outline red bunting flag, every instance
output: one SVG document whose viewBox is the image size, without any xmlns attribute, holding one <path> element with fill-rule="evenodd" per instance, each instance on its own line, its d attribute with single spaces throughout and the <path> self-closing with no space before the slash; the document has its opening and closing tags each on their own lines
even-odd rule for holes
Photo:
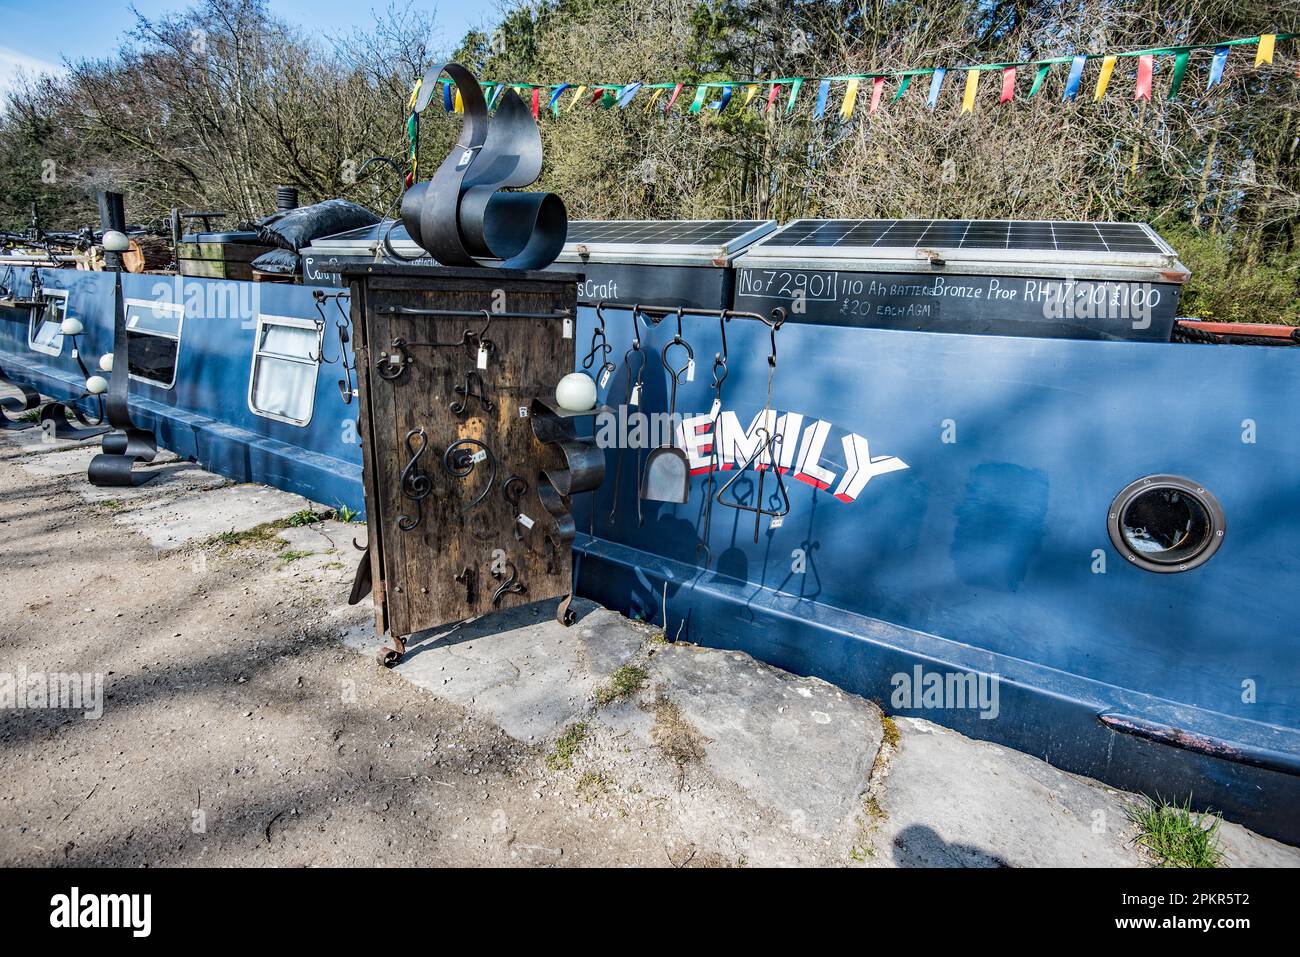
<svg viewBox="0 0 1300 957">
<path fill-rule="evenodd" d="M 680 95 L 683 89 L 684 83 L 676 83 L 672 92 L 664 108 L 665 113 L 666 112 L 670 111 Z"/>
<path fill-rule="evenodd" d="M 532 89 L 531 104 L 531 112 L 534 120 L 538 120 L 540 111 L 540 88 L 535 87 Z"/>
<path fill-rule="evenodd" d="M 1008 67 L 1003 70 L 1003 79 L 1001 93 L 999 101 L 1000 104 L 1010 102 L 1014 97 L 1016 77 L 1016 67 Z"/>
<path fill-rule="evenodd" d="M 771 112 L 774 102 L 779 95 L 781 90 L 781 84 L 772 84 L 767 99 L 765 111 L 769 113 Z"/>
<path fill-rule="evenodd" d="M 869 113 L 873 114 L 877 111 L 882 95 L 885 79 L 882 77 L 873 78 L 871 96 L 869 109 Z"/>
<path fill-rule="evenodd" d="M 1154 55 L 1147 54 L 1138 57 L 1138 67 L 1135 91 L 1135 100 L 1151 101 Z"/>
</svg>

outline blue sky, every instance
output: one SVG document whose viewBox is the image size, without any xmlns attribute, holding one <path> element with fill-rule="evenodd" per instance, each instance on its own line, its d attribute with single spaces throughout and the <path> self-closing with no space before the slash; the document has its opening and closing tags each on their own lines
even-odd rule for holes
<svg viewBox="0 0 1300 957">
<path fill-rule="evenodd" d="M 183 0 L 63 0 L 55 5 L 46 0 L 0 0 L 0 95 L 7 88 L 16 69 L 56 71 L 63 60 L 102 55 L 116 48 L 118 39 L 134 22 L 131 5 L 147 16 L 191 5 Z M 373 22 L 372 10 L 386 8 L 388 0 L 269 0 L 272 11 L 281 18 L 323 34 L 341 32 Z M 478 0 L 431 0 L 417 3 L 420 8 L 437 10 L 441 36 L 437 38 L 450 46 L 470 27 L 492 22 L 495 5 Z"/>
</svg>

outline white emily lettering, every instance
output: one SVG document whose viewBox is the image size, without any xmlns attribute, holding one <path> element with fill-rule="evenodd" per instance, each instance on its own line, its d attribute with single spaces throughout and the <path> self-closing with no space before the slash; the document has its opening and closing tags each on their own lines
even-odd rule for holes
<svg viewBox="0 0 1300 957">
<path fill-rule="evenodd" d="M 704 474 L 714 468 L 723 471 L 746 467 L 767 469 L 771 464 L 768 453 L 761 451 L 765 433 L 779 435 L 775 456 L 777 468 L 802 482 L 824 490 L 834 489 L 833 495 L 837 500 L 848 503 L 855 501 L 873 477 L 909 468 L 907 463 L 893 455 L 871 455 L 868 439 L 855 433 L 847 433 L 840 438 L 845 464 L 842 474 L 829 467 L 823 456 L 833 425 L 825 420 L 814 420 L 805 427 L 805 414 L 791 411 L 780 414 L 771 409 L 756 414 L 747 429 L 742 429 L 736 412 L 721 410 L 717 401 L 708 413 L 687 416 L 681 419 L 676 429 L 676 445 L 684 451 L 692 474 Z"/>
</svg>

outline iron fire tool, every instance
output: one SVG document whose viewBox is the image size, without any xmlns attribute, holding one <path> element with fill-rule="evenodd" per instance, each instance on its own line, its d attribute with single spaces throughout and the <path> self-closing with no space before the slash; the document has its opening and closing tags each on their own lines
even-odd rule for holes
<svg viewBox="0 0 1300 957">
<path fill-rule="evenodd" d="M 777 363 L 776 333 L 784 322 L 784 312 L 778 309 L 769 325 L 771 350 L 768 360 L 769 367 L 766 400 L 761 419 L 763 424 L 757 431 L 762 438 L 757 448 L 736 473 L 718 491 L 715 497 L 718 504 L 742 511 L 753 511 L 755 515 L 754 542 L 759 543 L 762 516 L 769 516 L 773 521 L 773 528 L 790 510 L 790 501 L 784 485 L 778 454 L 783 436 L 774 430 L 769 432 L 766 425 L 771 410 L 774 375 Z M 759 474 L 753 505 L 745 504 L 738 499 L 733 502 L 723 499 L 728 490 L 751 468 Z M 764 508 L 764 481 L 767 471 L 773 472 L 777 483 L 776 493 L 780 499 L 780 507 L 773 509 Z M 715 432 L 714 441 L 715 449 L 720 440 Z M 766 452 L 766 465 L 761 461 Z"/>
<path fill-rule="evenodd" d="M 641 345 L 639 319 L 639 305 L 630 306 L 633 331 L 632 345 L 625 353 L 623 363 L 628 375 L 624 403 L 625 408 L 635 405 L 639 405 L 645 367 L 648 361 Z M 616 466 L 609 520 L 610 525 L 615 522 L 621 487 L 623 467 L 623 444 L 620 440 L 616 454 Z M 632 360 L 633 356 L 639 359 L 634 378 Z M 638 497 L 638 523 L 642 521 L 640 501 Z M 640 476 L 640 461 L 638 449 L 637 475 Z"/>
<path fill-rule="evenodd" d="M 309 357 L 320 365 L 339 363 L 345 377 L 337 383 L 344 404 L 350 404 L 356 394 L 353 378 L 355 358 L 353 364 L 349 364 L 347 353 L 347 346 L 350 340 L 349 330 L 350 320 L 341 303 L 343 299 L 350 299 L 350 292 L 346 291 L 328 294 L 321 290 L 314 290 L 313 295 L 314 303 L 320 317 L 317 326 L 318 350 L 321 355 Z M 335 322 L 339 348 L 339 356 L 337 360 L 325 359 L 324 354 L 324 330 L 328 323 L 322 304 L 327 300 L 333 300 L 340 316 Z"/>
<path fill-rule="evenodd" d="M 707 569 L 711 562 L 711 549 L 709 545 L 711 529 L 711 519 L 716 473 L 720 464 L 720 443 L 716 432 L 722 406 L 722 386 L 728 375 L 728 348 L 725 327 L 730 318 L 724 313 L 719 316 L 720 351 L 716 352 L 712 367 L 712 378 L 711 387 L 714 392 L 714 399 L 711 411 L 713 438 L 710 447 L 710 464 L 706 481 L 707 489 L 701 509 L 702 524 L 701 539 L 696 548 L 696 556 L 703 555 L 702 567 Z"/>
<path fill-rule="evenodd" d="M 601 363 L 599 374 L 594 376 L 598 388 L 604 388 L 609 382 L 617 368 L 616 364 L 608 358 L 613 349 L 607 338 L 604 311 L 605 303 L 602 299 L 596 306 L 597 325 L 593 330 L 590 352 L 581 360 L 582 369 L 590 371 L 597 360 L 598 351 Z"/>
<path fill-rule="evenodd" d="M 669 410 L 670 431 L 665 444 L 653 450 L 646 460 L 640 494 L 641 499 L 683 504 L 688 500 L 690 485 L 689 461 L 685 453 L 674 441 L 677 392 L 681 379 L 694 366 L 694 350 L 682 337 L 682 309 L 676 313 L 676 334 L 661 349 L 661 361 L 671 380 Z M 675 348 L 682 350 L 683 363 L 678 368 L 669 362 L 669 352 Z"/>
</svg>

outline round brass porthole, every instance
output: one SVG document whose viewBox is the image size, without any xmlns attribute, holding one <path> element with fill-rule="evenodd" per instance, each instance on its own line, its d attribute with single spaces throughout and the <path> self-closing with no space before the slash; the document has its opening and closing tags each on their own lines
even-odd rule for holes
<svg viewBox="0 0 1300 957">
<path fill-rule="evenodd" d="M 1108 532 L 1114 547 L 1131 563 L 1146 570 L 1159 573 L 1175 573 L 1189 570 L 1205 563 L 1219 547 L 1226 531 L 1226 523 L 1221 505 L 1212 493 L 1189 479 L 1170 475 L 1154 475 L 1137 480 L 1121 491 L 1111 504 L 1108 515 Z"/>
</svg>

